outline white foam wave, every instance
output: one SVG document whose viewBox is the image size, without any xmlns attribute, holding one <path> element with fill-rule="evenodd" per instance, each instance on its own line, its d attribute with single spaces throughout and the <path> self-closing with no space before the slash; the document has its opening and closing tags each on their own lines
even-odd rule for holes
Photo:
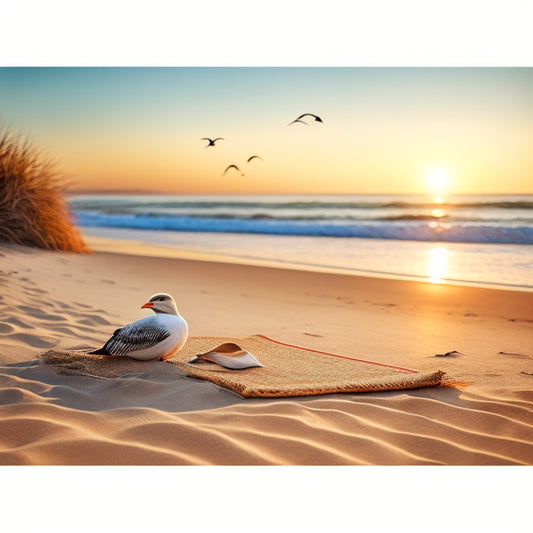
<svg viewBox="0 0 533 533">
<path fill-rule="evenodd" d="M 446 222 L 411 220 L 379 221 L 368 222 L 342 219 L 332 220 L 293 220 L 269 218 L 229 218 L 189 216 L 162 216 L 115 213 L 104 213 L 96 211 L 76 211 L 78 225 L 88 227 L 102 227 L 170 231 L 238 233 L 338 237 L 354 237 L 358 238 L 450 242 L 485 243 L 533 244 L 533 227 L 529 226 L 479 223 Z"/>
</svg>

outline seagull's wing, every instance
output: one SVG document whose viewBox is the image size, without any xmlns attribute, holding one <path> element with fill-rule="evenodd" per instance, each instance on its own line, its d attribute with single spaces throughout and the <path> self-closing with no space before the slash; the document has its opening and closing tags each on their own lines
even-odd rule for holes
<svg viewBox="0 0 533 533">
<path fill-rule="evenodd" d="M 230 164 L 225 170 L 223 174 L 224 176 L 228 170 L 232 168 L 236 169 L 237 171 L 241 173 L 242 176 L 244 176 L 244 174 L 238 166 L 234 164 Z"/>
<path fill-rule="evenodd" d="M 261 160 L 262 162 L 263 160 L 260 156 L 256 155 L 252 155 L 254 156 L 249 157 L 247 161 L 248 162 L 250 162 L 252 159 L 257 158 Z"/>
<path fill-rule="evenodd" d="M 134 322 L 116 330 L 111 337 L 97 353 L 112 355 L 125 355 L 130 352 L 149 348 L 158 344 L 171 335 L 171 332 L 156 321 L 156 317 L 146 317 L 148 318 Z"/>
<path fill-rule="evenodd" d="M 224 140 L 224 138 L 223 138 L 218 137 L 214 139 L 213 142 L 217 141 L 218 140 Z"/>
<path fill-rule="evenodd" d="M 295 120 L 299 120 L 304 117 L 307 116 L 313 117 L 315 120 L 316 121 L 323 122 L 321 118 L 318 116 L 310 113 L 306 113 L 301 115 Z"/>
<path fill-rule="evenodd" d="M 306 125 L 308 125 L 307 123 L 302 120 L 301 120 L 298 118 L 296 119 L 287 125 L 290 125 L 297 122 L 302 123 Z"/>
<path fill-rule="evenodd" d="M 232 164 L 228 166 L 224 171 L 223 175 L 225 175 L 228 170 L 232 168 L 234 168 L 238 170 L 239 170 L 237 166 L 234 164 Z"/>
<path fill-rule="evenodd" d="M 202 138 L 199 140 L 206 140 L 210 142 L 213 142 L 212 139 L 208 138 Z"/>
</svg>

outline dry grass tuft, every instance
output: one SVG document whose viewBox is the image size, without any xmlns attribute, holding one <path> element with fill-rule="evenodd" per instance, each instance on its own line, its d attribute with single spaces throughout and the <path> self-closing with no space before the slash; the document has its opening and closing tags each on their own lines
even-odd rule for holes
<svg viewBox="0 0 533 533">
<path fill-rule="evenodd" d="M 63 191 L 64 176 L 57 168 L 56 164 L 30 144 L 4 130 L 0 132 L 0 241 L 47 249 L 86 253 L 92 251 L 84 242 L 79 231 L 72 222 Z"/>
</svg>

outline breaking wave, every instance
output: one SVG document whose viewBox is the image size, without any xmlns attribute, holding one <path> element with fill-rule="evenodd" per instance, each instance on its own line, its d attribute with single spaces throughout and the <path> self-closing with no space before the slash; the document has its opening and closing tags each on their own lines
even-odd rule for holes
<svg viewBox="0 0 533 533">
<path fill-rule="evenodd" d="M 450 222 L 428 217 L 422 219 L 404 218 L 376 221 L 359 221 L 346 219 L 317 218 L 304 220 L 268 217 L 245 217 L 176 216 L 148 214 L 107 213 L 91 210 L 78 210 L 75 212 L 79 226 L 122 228 L 149 230 L 197 232 L 248 233 L 257 234 L 342 237 L 354 237 L 361 238 L 459 242 L 533 244 L 533 226 L 521 225 L 503 225 L 495 223 Z"/>
</svg>

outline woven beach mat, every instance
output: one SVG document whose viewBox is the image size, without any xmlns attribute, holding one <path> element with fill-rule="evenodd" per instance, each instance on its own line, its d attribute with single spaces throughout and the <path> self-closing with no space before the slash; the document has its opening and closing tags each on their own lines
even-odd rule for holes
<svg viewBox="0 0 533 533">
<path fill-rule="evenodd" d="M 269 398 L 317 395 L 333 393 L 386 391 L 419 388 L 440 385 L 445 373 L 439 370 L 431 372 L 418 372 L 413 370 L 310 349 L 281 342 L 262 335 L 256 335 L 239 339 L 207 337 L 190 337 L 183 349 L 165 362 L 175 364 L 190 377 L 204 379 L 230 389 L 245 397 L 256 397 Z M 188 363 L 198 354 L 207 352 L 223 343 L 234 343 L 255 356 L 264 366 L 235 370 L 226 368 L 212 362 Z"/>
<path fill-rule="evenodd" d="M 107 379 L 113 379 L 146 372 L 146 363 L 150 364 L 150 361 L 140 361 L 121 356 L 99 355 L 90 354 L 88 351 L 72 350 L 64 350 L 50 349 L 41 354 L 41 361 L 47 365 L 54 365 L 58 373 Z"/>
</svg>

